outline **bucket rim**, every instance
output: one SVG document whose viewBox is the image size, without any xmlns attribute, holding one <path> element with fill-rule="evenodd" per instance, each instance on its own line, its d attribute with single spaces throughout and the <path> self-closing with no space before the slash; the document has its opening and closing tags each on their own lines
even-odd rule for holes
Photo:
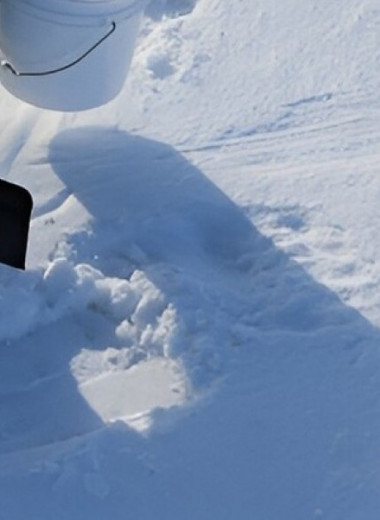
<svg viewBox="0 0 380 520">
<path fill-rule="evenodd" d="M 144 10 L 149 0 L 18 0 L 18 7 L 22 9 L 29 9 L 34 12 L 37 16 L 56 16 L 58 15 L 63 18 L 68 18 L 77 16 L 91 19 L 95 17 L 104 16 L 114 17 L 119 15 L 128 17 Z M 11 3 L 15 0 L 10 0 Z"/>
</svg>

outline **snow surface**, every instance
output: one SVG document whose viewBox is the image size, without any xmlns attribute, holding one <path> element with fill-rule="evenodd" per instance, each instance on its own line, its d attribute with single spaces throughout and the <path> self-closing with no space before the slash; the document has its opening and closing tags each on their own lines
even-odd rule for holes
<svg viewBox="0 0 380 520">
<path fill-rule="evenodd" d="M 0 176 L 30 188 L 35 200 L 26 273 L 0 266 L 0 520 L 314 520 L 378 520 L 380 512 L 380 242 L 379 238 L 380 154 L 380 8 L 376 0 L 153 0 L 146 11 L 129 80 L 119 98 L 103 108 L 76 114 L 53 113 L 28 107 L 1 90 Z"/>
</svg>

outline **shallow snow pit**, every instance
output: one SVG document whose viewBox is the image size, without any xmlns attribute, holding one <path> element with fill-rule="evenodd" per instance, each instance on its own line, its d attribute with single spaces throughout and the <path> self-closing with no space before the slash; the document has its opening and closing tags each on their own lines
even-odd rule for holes
<svg viewBox="0 0 380 520">
<path fill-rule="evenodd" d="M 188 388 L 186 377 L 180 364 L 172 360 L 161 358 L 156 358 L 145 360 L 126 370 L 110 371 L 97 376 L 84 382 L 79 382 L 79 391 L 89 405 L 106 424 L 121 420 L 125 422 L 137 430 L 144 432 L 151 427 L 151 421 L 147 420 L 141 421 L 135 421 L 136 417 L 148 416 L 151 411 L 158 408 L 166 409 L 184 404 L 187 400 Z"/>
</svg>

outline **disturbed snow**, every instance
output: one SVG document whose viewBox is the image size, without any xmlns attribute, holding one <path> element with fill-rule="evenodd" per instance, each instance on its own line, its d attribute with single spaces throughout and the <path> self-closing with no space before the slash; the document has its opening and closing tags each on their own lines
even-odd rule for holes
<svg viewBox="0 0 380 520">
<path fill-rule="evenodd" d="M 379 488 L 380 278 L 378 227 L 380 110 L 378 67 L 380 11 L 373 0 L 243 1 L 201 0 L 164 0 L 150 3 L 145 16 L 130 77 L 120 97 L 106 107 L 80 114 L 54 114 L 27 107 L 1 90 L 2 116 L 0 174 L 31 189 L 35 202 L 26 273 L 0 268 L 0 518 L 5 520 L 98 519 L 238 520 L 265 519 L 377 520 L 380 506 Z"/>
</svg>

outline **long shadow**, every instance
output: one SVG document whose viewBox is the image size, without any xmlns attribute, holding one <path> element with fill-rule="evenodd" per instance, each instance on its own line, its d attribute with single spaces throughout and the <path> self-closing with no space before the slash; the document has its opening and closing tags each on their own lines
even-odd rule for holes
<svg viewBox="0 0 380 520">
<path fill-rule="evenodd" d="M 110 275 L 120 276 L 123 265 L 129 265 L 125 272 L 141 269 L 176 308 L 181 331 L 169 354 L 182 356 L 195 388 L 208 383 L 229 364 L 229 382 L 213 405 L 194 422 L 192 417 L 185 420 L 181 433 L 176 432 L 165 442 L 152 440 L 152 448 L 163 464 L 171 449 L 182 455 L 173 464 L 173 480 L 166 485 L 179 485 L 183 502 L 168 501 L 155 489 L 147 512 L 136 505 L 142 519 L 149 516 L 156 506 L 179 518 L 212 518 L 224 511 L 224 518 L 232 518 L 239 503 L 246 506 L 251 518 L 257 515 L 270 520 L 292 514 L 292 518 L 311 518 L 319 512 L 318 503 L 331 504 L 332 497 L 345 484 L 347 503 L 357 505 L 364 495 L 369 515 L 380 505 L 373 486 L 375 468 L 380 456 L 380 446 L 375 437 L 380 433 L 379 398 L 380 381 L 377 348 L 380 343 L 379 331 L 357 311 L 345 305 L 332 291 L 315 281 L 308 273 L 257 231 L 242 211 L 199 170 L 168 145 L 122 132 L 100 128 L 84 128 L 61 133 L 51 143 L 50 160 L 61 180 L 93 217 L 91 233 L 71 238 L 78 260 L 88 262 Z M 194 470 L 191 493 L 184 492 L 176 475 L 184 473 L 186 465 Z M 220 469 L 214 505 L 203 493 L 213 482 L 212 464 Z M 255 377 L 255 392 L 247 391 L 243 409 L 232 395 L 241 396 L 250 378 Z M 365 491 L 352 492 L 359 480 Z M 221 453 L 233 453 L 221 464 Z M 193 496 L 204 497 L 195 508 Z M 231 485 L 234 474 L 239 487 Z"/>
<path fill-rule="evenodd" d="M 159 480 L 149 479 L 130 454 L 127 465 L 118 464 L 118 453 L 104 447 L 109 459 L 102 467 L 103 476 L 117 487 L 125 479 L 130 481 L 133 464 L 133 491 L 125 496 L 115 491 L 120 500 L 112 508 L 114 518 L 122 518 L 122 502 L 136 518 L 150 520 L 155 517 L 204 520 L 212 518 L 252 518 L 305 520 L 320 516 L 330 507 L 328 518 L 360 518 L 347 515 L 365 503 L 364 516 L 372 520 L 380 505 L 376 486 L 380 456 L 380 405 L 380 362 L 377 352 L 380 341 L 379 331 L 356 310 L 348 307 L 334 293 L 314 280 L 311 276 L 258 231 L 240 209 L 199 170 L 168 145 L 106 128 L 82 128 L 60 133 L 51 143 L 49 157 L 56 174 L 92 217 L 89 229 L 66 238 L 71 243 L 72 261 L 89 264 L 108 276 L 127 277 L 136 269 L 142 270 L 176 310 L 178 330 L 166 354 L 181 357 L 195 389 L 212 383 L 218 374 L 230 375 L 210 405 L 183 419 L 181 428 L 168 432 L 164 439 L 153 436 L 149 441 L 149 450 L 161 472 Z M 102 514 L 90 502 L 82 509 L 101 519 L 112 503 L 105 501 Z M 72 506 L 71 519 L 81 510 Z M 157 424 L 162 420 L 162 412 L 156 412 Z M 150 500 L 141 500 L 141 488 Z M 75 352 L 64 354 L 67 362 Z M 122 439 L 115 442 L 120 450 Z M 100 338 L 96 348 L 103 348 Z"/>
<path fill-rule="evenodd" d="M 233 261 L 242 256 L 246 243 L 250 248 L 253 240 L 259 236 L 243 213 L 196 168 L 168 145 L 121 132 L 99 128 L 89 128 L 62 132 L 52 141 L 49 158 L 57 174 L 67 187 L 94 218 L 93 229 L 93 240 L 86 240 L 85 247 L 79 250 L 78 255 L 93 260 L 95 253 L 92 247 L 112 247 L 112 241 L 120 238 L 114 229 L 142 249 L 150 263 L 167 262 L 188 268 L 196 262 L 199 255 L 213 255 L 216 262 Z M 104 259 L 102 267 L 106 269 L 108 259 Z M 118 249 L 124 246 L 118 243 Z"/>
<path fill-rule="evenodd" d="M 243 212 L 199 170 L 168 145 L 122 132 L 100 128 L 84 128 L 62 132 L 51 143 L 50 160 L 57 174 L 68 189 L 88 211 L 92 218 L 91 230 L 69 237 L 77 261 L 90 263 L 109 276 L 132 272 L 136 267 L 144 270 L 170 301 L 174 301 L 181 313 L 185 313 L 198 299 L 207 307 L 207 299 L 203 292 L 205 288 L 215 312 L 226 310 L 235 319 L 258 331 L 281 331 L 285 334 L 313 332 L 348 325 L 352 336 L 356 330 L 361 339 L 366 330 L 377 334 L 376 329 L 354 309 L 348 307 L 331 291 L 317 282 L 303 269 L 257 230 Z M 355 344 L 356 338 L 347 340 L 347 346 Z M 180 277 L 181 288 L 176 283 Z"/>
</svg>

